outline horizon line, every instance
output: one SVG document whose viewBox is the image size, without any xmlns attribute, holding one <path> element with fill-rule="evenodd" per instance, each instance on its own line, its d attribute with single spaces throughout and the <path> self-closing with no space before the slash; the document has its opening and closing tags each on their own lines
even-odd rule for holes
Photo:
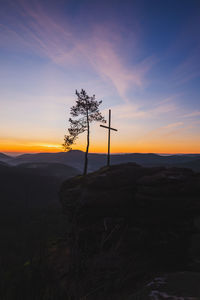
<svg viewBox="0 0 200 300">
<path fill-rule="evenodd" d="M 171 153 L 161 152 L 112 152 L 111 155 L 136 154 L 154 154 L 163 156 L 176 155 L 199 155 L 200 153 L 194 152 L 175 152 Z M 0 153 L 10 156 L 19 156 L 25 154 L 45 154 L 43 153 L 48 154 L 65 153 L 72 151 L 77 151 L 85 153 L 86 152 L 78 149 L 73 149 L 69 151 L 47 152 L 43 151 L 39 152 L 21 152 L 9 151 L 1 152 L 0 150 Z M 89 154 L 100 154 L 105 155 L 108 153 L 106 152 L 89 152 Z"/>
</svg>

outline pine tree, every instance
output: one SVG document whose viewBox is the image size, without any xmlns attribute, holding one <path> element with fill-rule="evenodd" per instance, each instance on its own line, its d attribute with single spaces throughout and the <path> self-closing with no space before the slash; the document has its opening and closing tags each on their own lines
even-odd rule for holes
<svg viewBox="0 0 200 300">
<path fill-rule="evenodd" d="M 103 101 L 98 101 L 95 99 L 95 95 L 91 96 L 91 97 L 87 95 L 87 93 L 83 89 L 79 92 L 76 90 L 77 101 L 76 99 L 76 105 L 72 106 L 70 112 L 71 116 L 75 118 L 69 118 L 70 127 L 68 129 L 69 134 L 64 136 L 64 143 L 63 145 L 65 150 L 67 151 L 71 150 L 71 146 L 74 144 L 76 139 L 77 139 L 78 135 L 86 131 L 87 131 L 87 145 L 85 155 L 84 170 L 83 174 L 86 175 L 87 173 L 88 160 L 88 156 L 90 141 L 90 123 L 94 121 L 98 121 L 101 122 L 106 123 L 105 119 L 104 118 L 99 110 L 99 106 L 102 102 Z"/>
</svg>

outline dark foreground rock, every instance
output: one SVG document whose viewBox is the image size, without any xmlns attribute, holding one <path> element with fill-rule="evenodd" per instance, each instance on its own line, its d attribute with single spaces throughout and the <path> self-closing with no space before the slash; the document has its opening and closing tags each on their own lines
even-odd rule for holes
<svg viewBox="0 0 200 300">
<path fill-rule="evenodd" d="M 63 183 L 60 193 L 60 198 L 68 223 L 67 253 L 68 257 L 66 266 L 58 269 L 57 275 L 63 288 L 66 289 L 66 295 L 78 299 L 181 299 L 200 299 L 200 293 L 197 287 L 191 294 L 190 289 L 184 295 L 184 291 L 181 287 L 181 282 L 187 282 L 187 280 L 175 274 L 185 274 L 200 279 L 199 271 L 200 251 L 200 226 L 199 222 L 200 210 L 200 175 L 188 169 L 156 167 L 152 168 L 145 168 L 133 163 L 129 163 L 102 169 L 85 177 L 75 177 Z M 165 278 L 177 278 L 177 291 L 174 286 L 172 293 L 166 284 L 164 291 L 155 290 L 155 286 L 147 283 L 153 282 L 153 278 L 163 277 L 165 273 Z"/>
</svg>

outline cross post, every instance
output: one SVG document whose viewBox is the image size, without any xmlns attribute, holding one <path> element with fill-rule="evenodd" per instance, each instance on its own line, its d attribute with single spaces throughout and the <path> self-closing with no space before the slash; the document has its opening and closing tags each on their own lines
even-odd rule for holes
<svg viewBox="0 0 200 300">
<path fill-rule="evenodd" d="M 117 131 L 117 129 L 111 128 L 111 111 L 109 108 L 109 119 L 108 126 L 101 125 L 99 126 L 107 129 L 108 129 L 108 148 L 107 163 L 108 168 L 110 165 L 110 132 L 111 130 L 116 131 Z"/>
</svg>

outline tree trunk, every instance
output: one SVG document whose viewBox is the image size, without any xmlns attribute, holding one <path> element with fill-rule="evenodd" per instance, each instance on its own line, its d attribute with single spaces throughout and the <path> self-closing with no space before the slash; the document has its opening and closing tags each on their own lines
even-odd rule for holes
<svg viewBox="0 0 200 300">
<path fill-rule="evenodd" d="M 88 110 L 87 113 L 87 145 L 85 155 L 84 171 L 83 175 L 86 175 L 87 173 L 88 159 L 89 143 L 90 142 L 89 137 L 89 132 L 90 134 L 89 129 L 90 131 L 89 125 Z"/>
</svg>

